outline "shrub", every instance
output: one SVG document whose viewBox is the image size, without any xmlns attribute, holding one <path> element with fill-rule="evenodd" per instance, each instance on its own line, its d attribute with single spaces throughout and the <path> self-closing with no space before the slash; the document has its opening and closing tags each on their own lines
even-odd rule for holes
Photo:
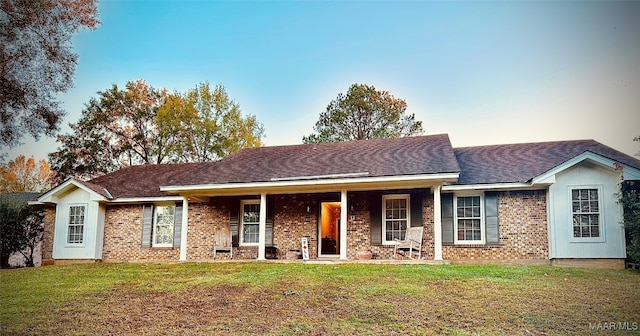
<svg viewBox="0 0 640 336">
<path fill-rule="evenodd" d="M 627 253 L 629 259 L 635 262 L 640 262 L 640 184 L 630 181 L 621 184 L 620 202 L 622 205 L 624 213 L 624 225 L 626 230 L 627 240 Z"/>
</svg>

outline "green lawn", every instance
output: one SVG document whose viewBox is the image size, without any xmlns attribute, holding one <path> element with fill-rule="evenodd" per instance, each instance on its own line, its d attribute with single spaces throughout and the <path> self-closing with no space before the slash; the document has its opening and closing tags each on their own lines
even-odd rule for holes
<svg viewBox="0 0 640 336">
<path fill-rule="evenodd" d="M 634 329 L 614 332 L 626 335 L 640 334 L 640 274 L 636 271 L 621 271 L 548 267 L 389 265 L 339 264 L 333 265 L 250 263 L 187 263 L 183 264 L 102 264 L 59 266 L 0 271 L 0 333 L 10 335 L 91 335 L 124 334 L 140 335 L 207 334 L 243 335 L 250 334 L 285 335 L 381 335 L 468 334 L 493 335 L 579 334 L 592 333 L 590 325 L 615 322 L 615 329 L 623 327 Z"/>
</svg>

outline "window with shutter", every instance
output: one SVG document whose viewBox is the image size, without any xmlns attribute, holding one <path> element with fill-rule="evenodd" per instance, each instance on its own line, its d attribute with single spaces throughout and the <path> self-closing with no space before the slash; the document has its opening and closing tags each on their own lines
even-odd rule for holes
<svg viewBox="0 0 640 336">
<path fill-rule="evenodd" d="M 260 200 L 245 200 L 241 202 L 241 228 L 240 233 L 241 245 L 258 245 L 259 239 L 259 230 Z"/>
<path fill-rule="evenodd" d="M 456 206 L 454 226 L 455 224 L 455 242 L 459 244 L 484 244 L 484 239 L 483 233 L 484 231 L 484 222 L 482 217 L 483 207 L 481 206 L 482 196 L 456 196 L 455 203 Z"/>
<path fill-rule="evenodd" d="M 384 195 L 382 198 L 383 202 L 382 217 L 382 230 L 383 228 L 382 241 L 383 244 L 395 244 L 395 240 L 404 240 L 407 227 L 409 227 L 411 222 L 410 215 L 410 196 L 407 194 L 402 194 L 398 195 Z"/>
<path fill-rule="evenodd" d="M 156 208 L 154 220 L 152 247 L 173 247 L 175 217 L 175 205 L 168 205 L 166 206 L 157 206 Z"/>
</svg>

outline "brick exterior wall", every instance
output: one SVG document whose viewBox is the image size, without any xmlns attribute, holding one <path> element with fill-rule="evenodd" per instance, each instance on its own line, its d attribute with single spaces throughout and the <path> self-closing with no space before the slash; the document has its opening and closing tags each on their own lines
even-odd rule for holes
<svg viewBox="0 0 640 336">
<path fill-rule="evenodd" d="M 49 206 L 45 208 L 44 225 L 42 247 L 42 265 L 49 265 L 53 264 L 53 259 L 52 255 L 53 249 L 53 244 L 55 224 L 56 212 L 56 208 Z"/>
<path fill-rule="evenodd" d="M 143 205 L 121 205 L 107 206 L 105 217 L 103 254 L 103 261 L 121 262 L 128 261 L 177 261 L 179 258 L 179 248 L 147 248 L 142 246 Z"/>
<path fill-rule="evenodd" d="M 470 245 L 466 246 L 454 245 L 443 246 L 443 259 L 448 260 L 503 260 L 548 259 L 549 254 L 547 228 L 546 201 L 546 191 L 541 190 L 537 191 L 511 191 L 498 193 L 499 245 Z"/>
<path fill-rule="evenodd" d="M 221 223 L 228 222 L 228 208 L 226 202 L 212 202 L 208 203 L 189 203 L 188 216 L 187 253 L 187 260 L 203 260 L 212 259 L 213 253 L 215 227 L 214 223 Z M 228 253 L 218 255 L 219 258 Z"/>
<path fill-rule="evenodd" d="M 372 245 L 371 240 L 370 199 L 367 192 L 353 192 L 348 194 L 348 204 L 350 210 L 348 214 L 347 241 L 348 246 L 347 253 L 348 259 L 356 259 L 356 253 L 360 251 L 371 251 L 374 259 L 393 259 L 393 246 L 385 245 Z M 433 216 L 433 195 L 427 193 L 422 196 L 422 222 L 424 229 L 423 236 L 422 259 L 434 259 L 433 227 L 434 223 Z M 397 259 L 403 259 L 403 256 L 398 254 Z"/>
<path fill-rule="evenodd" d="M 443 245 L 443 259 L 448 260 L 493 260 L 548 259 L 546 200 L 546 191 L 512 191 L 499 193 L 499 231 L 500 243 L 496 245 L 455 246 Z M 274 203 L 274 225 L 273 244 L 278 248 L 277 259 L 284 259 L 289 250 L 300 250 L 300 238 L 307 237 L 309 241 L 310 259 L 318 258 L 318 227 L 320 203 L 338 201 L 341 196 L 337 193 L 317 194 L 277 195 L 270 199 Z M 143 206 L 139 205 L 108 205 L 106 209 L 103 254 L 103 260 L 115 262 L 132 261 L 178 261 L 180 248 L 142 248 L 141 241 Z M 190 203 L 188 214 L 189 222 L 188 233 L 187 260 L 212 260 L 215 231 L 217 227 L 228 227 L 230 203 L 239 200 L 217 196 L 206 203 Z M 391 259 L 393 255 L 393 246 L 371 245 L 370 199 L 368 192 L 348 192 L 347 259 L 355 259 L 357 251 L 370 250 L 376 259 Z M 434 258 L 433 219 L 434 196 L 426 190 L 422 195 L 422 222 L 424 227 L 423 248 L 423 258 L 429 260 Z M 43 264 L 48 264 L 52 259 L 55 208 L 48 207 L 45 214 L 45 228 L 43 244 Z M 233 259 L 257 259 L 257 247 L 250 246 L 234 247 Z M 229 253 L 219 253 L 217 259 L 229 259 Z"/>
<path fill-rule="evenodd" d="M 328 202 L 339 201 L 340 195 L 336 193 L 332 194 L 309 194 L 287 195 L 278 195 L 275 199 L 274 228 L 274 236 L 273 243 L 278 249 L 278 259 L 284 259 L 287 253 L 291 250 L 301 251 L 301 238 L 308 237 L 309 253 L 310 260 L 318 258 L 318 231 L 320 206 L 322 202 Z M 310 212 L 307 212 L 307 207 L 309 207 Z"/>
<path fill-rule="evenodd" d="M 203 261 L 212 260 L 216 229 L 224 227 L 229 227 L 230 207 L 230 202 L 238 202 L 238 199 L 233 199 L 222 197 L 217 198 L 213 198 L 207 203 L 190 203 L 188 216 L 189 220 L 187 248 L 187 259 Z M 257 259 L 257 247 L 249 246 L 233 247 L 233 260 L 253 259 Z M 227 252 L 218 252 L 215 260 L 228 260 L 231 255 Z"/>
</svg>

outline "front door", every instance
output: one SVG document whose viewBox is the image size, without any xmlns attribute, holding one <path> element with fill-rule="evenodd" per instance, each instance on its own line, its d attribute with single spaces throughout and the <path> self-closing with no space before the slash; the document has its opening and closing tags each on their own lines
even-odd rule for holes
<svg viewBox="0 0 640 336">
<path fill-rule="evenodd" d="M 319 226 L 319 234 L 318 255 L 322 257 L 335 257 L 339 256 L 339 236 L 341 204 L 340 202 L 322 202 L 321 206 Z"/>
</svg>

